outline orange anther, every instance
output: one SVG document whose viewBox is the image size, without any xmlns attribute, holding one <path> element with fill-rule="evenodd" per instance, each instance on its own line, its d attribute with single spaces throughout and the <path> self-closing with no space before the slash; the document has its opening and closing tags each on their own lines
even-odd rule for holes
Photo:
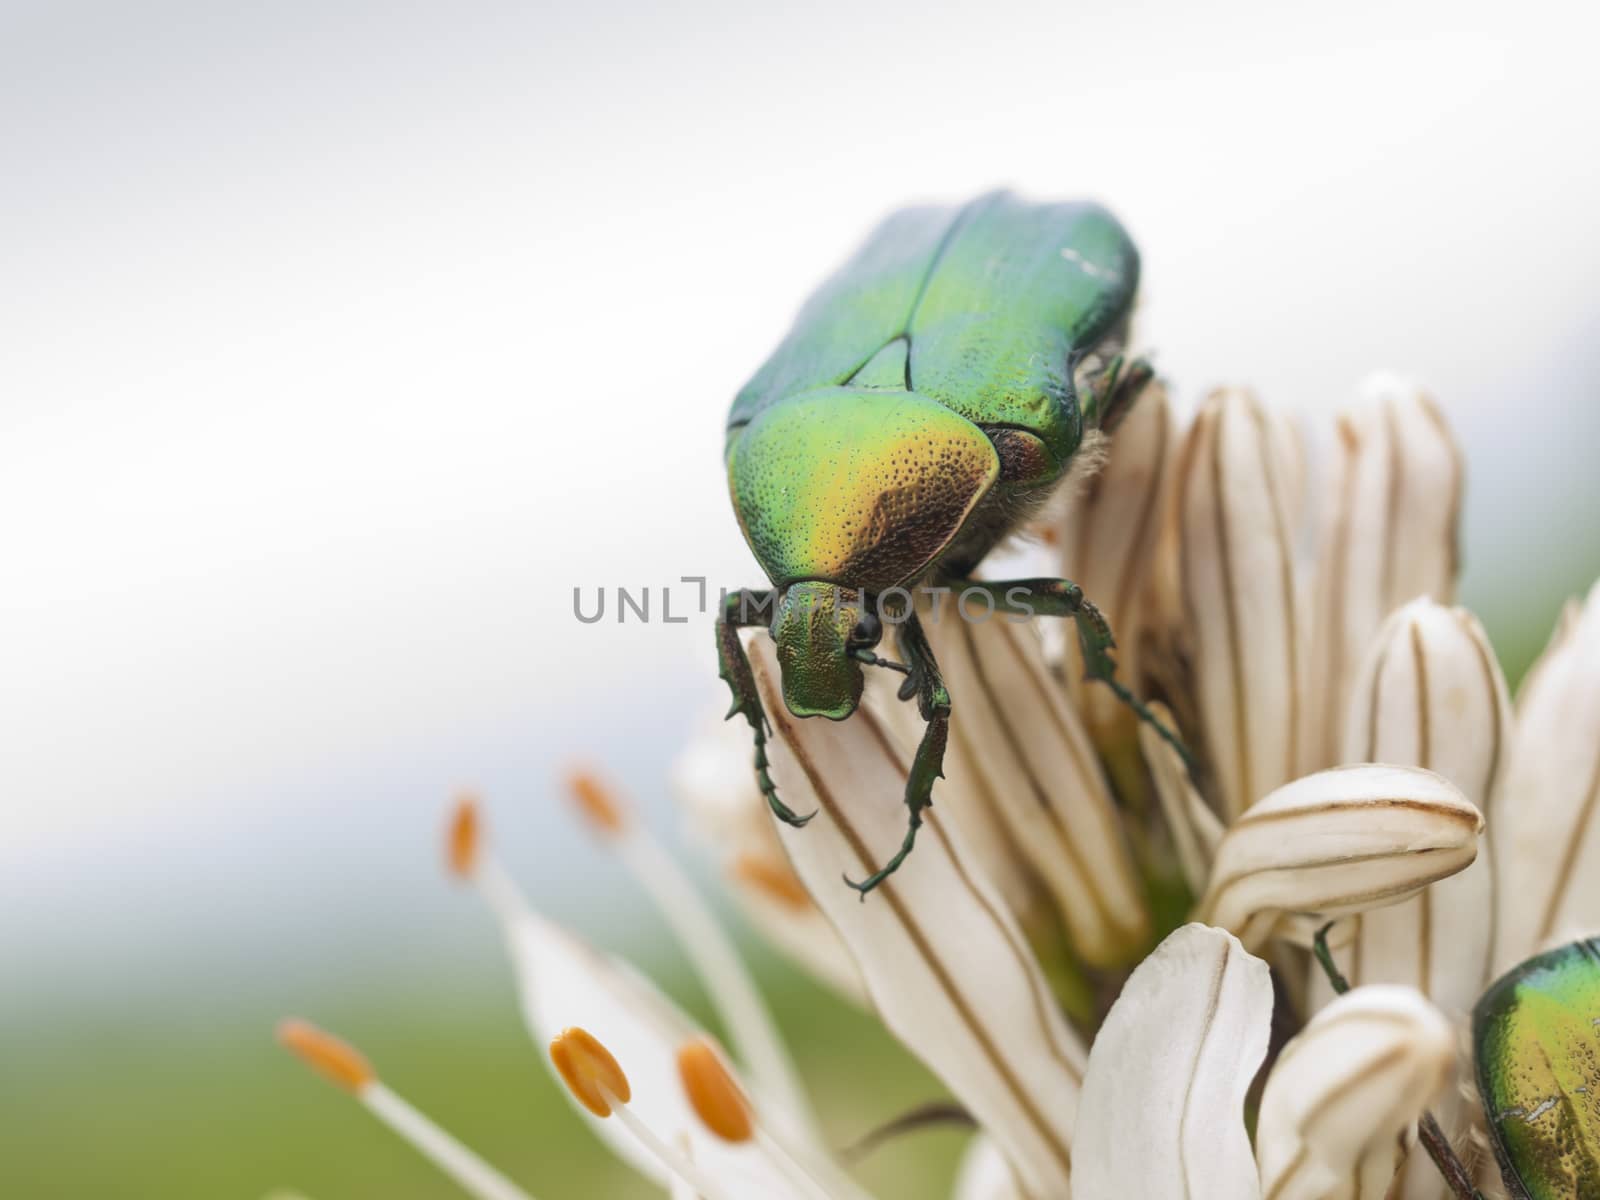
<svg viewBox="0 0 1600 1200">
<path fill-rule="evenodd" d="M 612 1100 L 626 1104 L 631 1098 L 631 1089 L 625 1073 L 607 1049 L 587 1031 L 578 1027 L 569 1027 L 551 1041 L 550 1050 L 552 1060 L 562 1078 L 579 1102 L 593 1114 L 603 1119 L 612 1114 Z"/>
<path fill-rule="evenodd" d="M 462 879 L 471 876 L 477 864 L 482 834 L 477 796 L 469 792 L 462 792 L 457 797 L 448 825 L 446 839 L 447 860 L 451 871 Z"/>
<path fill-rule="evenodd" d="M 310 1066 L 339 1086 L 351 1092 L 358 1092 L 377 1077 L 366 1059 L 350 1045 L 303 1020 L 289 1019 L 281 1022 L 277 1028 L 278 1041 L 296 1054 Z"/>
<path fill-rule="evenodd" d="M 787 862 L 772 857 L 746 853 L 735 857 L 729 871 L 736 880 L 752 887 L 783 906 L 797 910 L 804 910 L 811 906 L 812 900 L 799 878 Z"/>
<path fill-rule="evenodd" d="M 704 1124 L 721 1139 L 735 1143 L 747 1141 L 753 1136 L 754 1129 L 750 1106 L 742 1090 L 725 1065 L 721 1056 L 709 1039 L 699 1038 L 686 1043 L 678 1050 L 677 1059 L 681 1082 L 692 1106 Z"/>
<path fill-rule="evenodd" d="M 621 802 L 612 791 L 593 774 L 582 769 L 572 773 L 569 780 L 570 791 L 579 810 L 596 829 L 607 834 L 616 834 L 624 831 L 627 824 L 626 812 Z"/>
</svg>

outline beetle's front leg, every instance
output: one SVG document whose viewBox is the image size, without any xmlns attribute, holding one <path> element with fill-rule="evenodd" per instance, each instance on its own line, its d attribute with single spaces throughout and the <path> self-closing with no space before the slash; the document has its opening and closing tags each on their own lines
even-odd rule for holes
<svg viewBox="0 0 1600 1200">
<path fill-rule="evenodd" d="M 884 866 L 859 883 L 845 878 L 847 884 L 861 893 L 862 898 L 898 869 L 913 849 L 917 833 L 923 822 L 923 811 L 932 805 L 931 791 L 936 780 L 943 777 L 943 760 L 947 742 L 951 702 L 925 634 L 913 612 L 898 628 L 898 639 L 902 652 L 908 660 L 910 671 L 898 697 L 904 701 L 915 695 L 926 726 L 907 777 L 904 799 L 908 812 L 908 826 L 901 846 Z"/>
<path fill-rule="evenodd" d="M 776 787 L 770 776 L 766 745 L 770 730 L 755 682 L 749 660 L 739 636 L 739 629 L 764 624 L 762 620 L 750 616 L 752 607 L 757 614 L 771 609 L 772 592 L 743 589 L 725 597 L 716 625 L 720 677 L 728 683 L 734 699 L 725 719 L 742 714 L 753 731 L 755 748 L 754 764 L 759 788 L 774 815 L 789 826 L 803 827 L 815 814 L 799 817 L 779 799 Z"/>
<path fill-rule="evenodd" d="M 1192 756 L 1183 741 L 1137 697 L 1116 678 L 1116 663 L 1111 653 L 1116 645 L 1110 626 L 1098 609 L 1084 597 L 1082 589 L 1072 581 L 1056 578 L 1037 578 L 999 582 L 968 580 L 956 585 L 959 595 L 974 590 L 988 593 L 996 612 L 1026 616 L 1040 615 L 1073 618 L 1076 627 L 1087 679 L 1102 682 L 1143 721 L 1176 750 L 1192 771 L 1194 767 Z"/>
<path fill-rule="evenodd" d="M 1148 359 L 1138 358 L 1129 361 L 1118 354 L 1095 381 L 1084 401 L 1084 421 L 1088 425 L 1110 434 L 1131 409 L 1146 387 L 1155 379 L 1155 371 Z"/>
</svg>

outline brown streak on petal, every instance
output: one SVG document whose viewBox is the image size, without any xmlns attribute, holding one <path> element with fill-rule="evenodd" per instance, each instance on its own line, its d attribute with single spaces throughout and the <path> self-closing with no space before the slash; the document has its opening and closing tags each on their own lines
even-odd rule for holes
<svg viewBox="0 0 1600 1200">
<path fill-rule="evenodd" d="M 1458 807 L 1435 802 L 1405 798 L 1362 797 L 1331 801 L 1322 805 L 1273 810 L 1265 812 L 1255 811 L 1246 814 L 1234 825 L 1234 829 L 1336 811 L 1353 811 L 1359 809 L 1402 809 L 1426 813 L 1459 822 L 1476 830 L 1480 817 L 1476 811 L 1468 812 Z M 1351 764 L 1359 769 L 1369 764 Z"/>
<path fill-rule="evenodd" d="M 1129 546 L 1136 551 L 1145 544 L 1149 527 L 1155 516 L 1161 491 L 1161 471 L 1158 465 L 1144 491 L 1139 514 L 1134 526 Z M 1147 566 L 1147 556 L 1131 552 L 1126 557 L 1113 597 L 1111 611 L 1125 617 L 1131 605 L 1135 591 L 1134 574 Z M 1172 423 L 1170 416 L 1161 421 L 1157 449 L 1151 461 L 1157 464 L 1164 464 Z"/>
<path fill-rule="evenodd" d="M 1392 533 L 1396 525 L 1403 496 L 1404 460 L 1400 450 L 1400 434 L 1392 404 L 1382 402 L 1380 406 L 1387 438 L 1388 463 L 1389 467 L 1385 517 L 1382 528 L 1386 533 L 1379 582 L 1380 616 L 1388 612 L 1397 603 L 1393 595 L 1395 570 L 1394 557 L 1397 546 Z"/>
<path fill-rule="evenodd" d="M 1388 850 L 1329 858 L 1277 863 L 1236 873 L 1213 885 L 1205 912 L 1215 914 L 1224 895 L 1238 884 L 1263 876 L 1291 873 L 1301 874 L 1386 860 L 1401 860 L 1460 850 L 1458 845 L 1413 846 L 1400 850 Z M 1316 913 L 1393 893 L 1394 888 L 1384 888 L 1376 891 L 1321 897 L 1294 910 Z M 1408 885 L 1405 890 L 1410 891 L 1455 873 L 1450 870 L 1418 881 Z"/>
<path fill-rule="evenodd" d="M 1083 1073 L 1060 1044 L 1048 1017 L 1051 1001 L 1045 996 L 1043 978 L 1029 966 L 1035 962 L 1019 942 L 991 903 L 976 886 L 941 825 L 930 823 L 928 827 L 944 847 L 968 892 L 1004 936 L 1008 946 L 1029 979 L 1037 1016 L 1046 1041 L 1051 1046 L 1052 1056 L 1081 1085 Z M 909 767 L 875 716 L 864 708 L 860 715 L 867 718 L 867 727 L 885 754 L 901 774 L 908 774 Z"/>
<path fill-rule="evenodd" d="M 1298 768 L 1300 725 L 1300 656 L 1298 615 L 1295 595 L 1293 553 L 1285 518 L 1288 500 L 1273 468 L 1271 440 L 1265 416 L 1259 406 L 1252 404 L 1251 415 L 1256 428 L 1261 469 L 1266 482 L 1280 567 L 1279 580 L 1285 612 L 1285 621 L 1289 703 L 1286 758 L 1281 782 L 1294 778 Z"/>
<path fill-rule="evenodd" d="M 1441 602 L 1453 601 L 1456 582 L 1460 571 L 1459 518 L 1465 479 L 1464 461 L 1460 448 L 1450 430 L 1449 424 L 1434 398 L 1426 392 L 1417 392 L 1417 398 L 1424 415 L 1434 427 L 1451 458 L 1453 467 L 1451 497 L 1448 509 L 1448 594 L 1436 597 Z"/>
<path fill-rule="evenodd" d="M 1221 946 L 1221 957 L 1215 969 L 1202 1030 L 1198 1039 L 1193 1060 L 1190 1065 L 1188 1079 L 1177 1124 L 1178 1136 L 1177 1152 L 1184 1189 L 1184 1200 L 1192 1200 L 1183 1132 L 1193 1097 L 1193 1090 L 1206 1040 L 1217 1014 L 1223 984 L 1232 950 L 1232 942 L 1224 940 Z"/>
<path fill-rule="evenodd" d="M 1431 698 L 1426 656 L 1419 623 L 1414 620 L 1409 625 L 1410 642 L 1414 668 L 1418 766 L 1425 769 L 1432 769 L 1432 743 Z M 1432 923 L 1431 892 L 1425 888 L 1418 896 L 1418 952 L 1416 958 L 1419 980 L 1418 989 L 1425 995 L 1433 995 L 1430 984 L 1432 962 L 1431 927 Z"/>
<path fill-rule="evenodd" d="M 1030 661 L 1019 641 L 1020 632 L 1002 626 L 1002 638 L 1020 670 L 1031 686 L 1040 710 L 1048 714 L 1069 754 L 1080 777 L 1092 786 L 1095 780 L 1105 781 L 1098 760 L 1084 753 L 1083 736 L 1074 736 L 1074 731 L 1061 715 L 1065 702 L 1059 694 L 1049 691 L 1036 663 Z M 1090 807 L 1099 819 L 1100 830 L 1110 844 L 1122 847 L 1122 829 L 1114 819 L 1109 820 L 1106 808 L 1098 803 Z M 1085 873 L 1085 884 L 1096 897 L 1097 905 L 1108 926 L 1127 933 L 1130 928 L 1116 921 L 1115 906 L 1108 903 L 1094 888 L 1092 879 Z M 1142 928 L 1142 922 L 1136 922 L 1132 928 Z M 1067 835 L 1067 828 L 1062 824 L 1063 836 Z M 1047 800 L 1054 812 L 1056 807 Z"/>
<path fill-rule="evenodd" d="M 1574 830 L 1568 837 L 1557 876 L 1557 882 L 1546 908 L 1535 941 L 1541 944 L 1551 936 L 1558 912 L 1570 882 L 1580 850 L 1586 838 L 1591 821 L 1600 798 L 1600 756 L 1597 756 L 1593 775 Z"/>
<path fill-rule="evenodd" d="M 1304 1130 L 1315 1122 L 1318 1117 L 1352 1090 L 1388 1068 L 1408 1054 L 1409 1046 L 1397 1046 L 1365 1065 L 1323 1096 L 1316 1105 L 1305 1114 L 1296 1131 L 1301 1134 L 1301 1147 L 1291 1162 L 1291 1168 L 1279 1175 L 1272 1188 L 1262 1200 L 1276 1200 L 1286 1183 L 1292 1181 L 1293 1174 L 1305 1160 L 1307 1152 L 1305 1148 Z M 1280 1056 L 1279 1068 L 1283 1060 Z"/>
<path fill-rule="evenodd" d="M 1033 1101 L 959 989 L 948 967 L 934 953 L 926 935 L 897 894 L 891 879 L 877 889 L 875 899 L 887 903 L 939 984 L 947 1000 L 955 1008 L 989 1062 L 1031 1124 L 1066 1171 L 1070 1172 L 1071 1156 L 1069 1147 L 1061 1142 L 1051 1124 Z M 769 705 L 770 719 L 790 749 L 822 806 L 854 852 L 864 870 L 874 873 L 880 866 L 796 737 L 786 710 L 780 705 Z M 931 812 L 925 820 L 930 827 L 937 827 L 937 820 Z M 866 715 L 866 710 L 858 711 L 857 720 Z"/>
<path fill-rule="evenodd" d="M 1080 850 L 1029 759 L 1011 722 L 1006 720 L 996 691 L 986 673 L 970 628 L 965 621 L 959 626 L 979 686 L 999 718 L 996 722 L 1014 759 L 1025 777 L 1036 802 L 1048 816 L 1075 875 L 1083 881 L 1086 889 L 1092 897 L 1097 918 L 1108 928 L 1118 928 L 1105 902 L 1096 889 L 1081 857 Z"/>
<path fill-rule="evenodd" d="M 1330 640 L 1328 661 L 1322 664 L 1324 687 L 1331 689 L 1334 701 L 1324 729 L 1324 761 L 1338 758 L 1340 730 L 1346 717 L 1343 692 L 1346 675 L 1344 659 L 1346 654 L 1344 588 L 1349 578 L 1352 515 L 1357 496 L 1359 436 L 1348 418 L 1341 416 L 1338 421 L 1344 470 L 1337 518 L 1332 538 L 1332 547 L 1324 593 L 1325 607 L 1321 618 L 1328 622 Z"/>
<path fill-rule="evenodd" d="M 1452 612 L 1473 647 L 1483 673 L 1485 686 L 1494 714 L 1494 739 L 1482 795 L 1484 817 L 1487 825 L 1499 787 L 1505 731 L 1503 727 L 1506 711 L 1497 682 L 1497 666 L 1485 647 L 1484 640 L 1468 615 L 1458 609 Z M 1491 852 L 1488 858 L 1488 868 L 1490 876 L 1490 927 L 1486 967 L 1497 961 L 1499 935 L 1500 899 L 1503 881 L 1499 864 L 1501 855 Z"/>
<path fill-rule="evenodd" d="M 1218 546 L 1219 565 L 1223 588 L 1223 603 L 1233 697 L 1234 756 L 1237 774 L 1235 780 L 1237 791 L 1234 797 L 1225 797 L 1225 807 L 1231 810 L 1236 803 L 1241 811 L 1252 803 L 1255 795 L 1249 748 L 1249 723 L 1247 717 L 1247 698 L 1232 558 L 1224 496 L 1223 457 L 1224 430 L 1221 412 L 1214 423 L 1211 451 L 1211 469 L 1213 497 L 1213 520 Z M 1228 811 L 1229 819 L 1238 817 L 1238 811 Z M 1198 619 L 1200 614 L 1191 612 L 1191 619 Z"/>
<path fill-rule="evenodd" d="M 1419 624 L 1415 621 L 1410 621 L 1409 631 L 1415 677 L 1415 717 L 1418 736 L 1418 760 L 1415 765 L 1424 769 L 1432 769 L 1431 701 L 1426 656 Z"/>
</svg>

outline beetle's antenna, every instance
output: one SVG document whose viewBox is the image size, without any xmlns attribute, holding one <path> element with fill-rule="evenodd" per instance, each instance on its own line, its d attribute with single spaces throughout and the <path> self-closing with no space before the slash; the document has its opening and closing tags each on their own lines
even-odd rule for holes
<svg viewBox="0 0 1600 1200">
<path fill-rule="evenodd" d="M 887 668 L 909 676 L 912 670 L 908 665 L 882 658 L 863 648 L 858 648 L 850 651 L 850 656 L 855 659 L 868 665 Z"/>
</svg>

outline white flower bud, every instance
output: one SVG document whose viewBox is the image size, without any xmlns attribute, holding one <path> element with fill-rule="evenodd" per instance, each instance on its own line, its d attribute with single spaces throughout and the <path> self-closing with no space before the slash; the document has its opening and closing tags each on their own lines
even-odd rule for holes
<svg viewBox="0 0 1600 1200">
<path fill-rule="evenodd" d="M 1300 708 L 1306 687 L 1305 658 L 1293 548 L 1295 515 L 1301 486 L 1300 460 L 1288 428 L 1246 391 L 1214 392 L 1200 411 L 1183 448 L 1176 481 L 1180 555 L 1180 577 L 1188 639 L 1192 646 L 1195 702 L 1224 820 L 1231 821 L 1267 792 L 1295 776 L 1299 762 Z"/>
<path fill-rule="evenodd" d="M 1327 770 L 1289 783 L 1262 799 L 1228 830 L 1218 847 L 1207 892 L 1195 918 L 1236 932 L 1248 949 L 1261 946 L 1287 914 L 1313 914 L 1325 920 L 1403 901 L 1428 885 L 1465 868 L 1474 860 L 1483 823 L 1480 813 L 1452 783 L 1429 771 L 1386 765 L 1360 765 Z"/>
<path fill-rule="evenodd" d="M 1263 1194 L 1278 1200 L 1384 1200 L 1393 1176 L 1403 1134 L 1448 1084 L 1454 1066 L 1455 1044 L 1450 1024 L 1434 1006 L 1414 990 L 1396 985 L 1374 985 L 1352 990 L 1322 1010 L 1279 1056 L 1262 1095 L 1256 1145 Z"/>
<path fill-rule="evenodd" d="M 1319 534 L 1311 619 L 1310 676 L 1318 684 L 1308 692 L 1304 771 L 1338 763 L 1347 701 L 1374 635 L 1390 611 L 1421 595 L 1447 604 L 1453 597 L 1458 569 L 1457 537 L 1464 475 L 1460 453 L 1445 418 L 1432 398 L 1411 382 L 1384 372 L 1366 379 L 1357 402 L 1337 418 L 1338 460 L 1330 476 Z"/>
<path fill-rule="evenodd" d="M 1519 695 L 1515 744 L 1500 811 L 1501 905 L 1502 934 L 1497 956 L 1503 968 L 1530 956 L 1547 944 L 1600 933 L 1600 585 L 1596 585 L 1578 617 L 1564 619 L 1546 652 L 1530 673 Z"/>
<path fill-rule="evenodd" d="M 1449 780 L 1484 816 L 1492 837 L 1495 825 L 1492 801 L 1510 756 L 1511 716 L 1505 683 L 1482 628 L 1470 613 L 1423 599 L 1404 606 L 1389 618 L 1373 645 L 1352 698 L 1343 751 L 1345 761 L 1407 764 L 1429 769 Z M 1493 909 L 1493 879 L 1489 839 L 1483 840 L 1473 866 L 1422 891 L 1415 899 L 1354 918 L 1350 947 L 1339 957 L 1351 984 L 1389 982 L 1412 984 L 1447 1012 L 1458 1015 L 1468 1012 L 1489 979 Z"/>
</svg>

